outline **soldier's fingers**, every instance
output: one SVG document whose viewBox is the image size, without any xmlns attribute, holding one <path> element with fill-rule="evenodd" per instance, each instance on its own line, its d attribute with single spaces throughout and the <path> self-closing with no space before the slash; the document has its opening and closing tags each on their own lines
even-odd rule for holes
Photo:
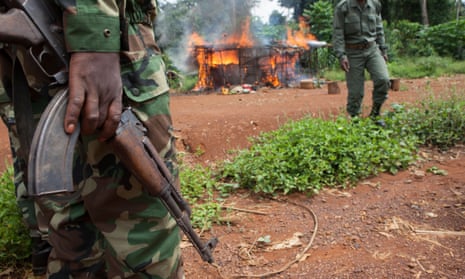
<svg viewBox="0 0 465 279">
<path fill-rule="evenodd" d="M 121 118 L 122 108 L 122 104 L 121 100 L 117 99 L 112 102 L 108 108 L 108 113 L 99 136 L 99 141 L 104 141 L 114 136 L 115 132 L 117 128 Z"/>
<path fill-rule="evenodd" d="M 95 133 L 97 129 L 101 126 L 100 119 L 99 106 L 99 99 L 95 92 L 88 91 L 86 95 L 85 103 L 82 111 L 81 118 L 81 130 L 84 135 L 87 135 Z"/>
<path fill-rule="evenodd" d="M 64 128 L 66 133 L 72 134 L 75 130 L 77 126 L 81 112 L 82 107 L 84 103 L 85 97 L 85 93 L 84 89 L 79 84 L 75 84 L 71 79 L 69 83 L 68 103 L 67 104 L 66 111 L 64 119 Z"/>
<path fill-rule="evenodd" d="M 343 59 L 341 59 L 340 64 L 341 69 L 346 72 L 348 72 L 350 67 L 349 64 L 348 60 L 345 58 Z"/>
</svg>

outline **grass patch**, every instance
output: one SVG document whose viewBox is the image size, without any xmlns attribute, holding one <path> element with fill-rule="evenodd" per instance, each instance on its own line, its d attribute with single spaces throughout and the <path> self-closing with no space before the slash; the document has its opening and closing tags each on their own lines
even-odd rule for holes
<svg viewBox="0 0 465 279">
<path fill-rule="evenodd" d="M 15 191 L 13 180 L 13 167 L 9 167 L 0 175 L 0 259 L 0 270 L 5 266 L 13 264 L 18 261 L 24 260 L 30 256 L 31 242 L 28 231 L 22 220 L 21 214 L 16 202 Z"/>
<path fill-rule="evenodd" d="M 191 220 L 193 226 L 201 229 L 202 231 L 210 229 L 213 223 L 219 223 L 220 221 L 221 202 L 220 198 L 216 198 L 215 195 L 218 183 L 213 179 L 213 175 L 211 170 L 198 165 L 194 166 L 188 166 L 181 163 L 180 166 L 180 179 L 182 195 L 191 206 L 192 211 Z"/>
<path fill-rule="evenodd" d="M 396 77 L 408 78 L 435 77 L 446 75 L 461 74 L 465 74 L 465 61 L 461 61 L 446 57 L 429 56 L 431 57 L 405 58 L 399 59 L 387 65 L 391 76 Z"/>
<path fill-rule="evenodd" d="M 413 79 L 425 77 L 437 77 L 446 75 L 465 74 L 465 61 L 455 60 L 448 57 L 428 56 L 430 57 L 418 57 L 398 58 L 394 61 L 390 61 L 388 64 L 388 69 L 391 77 L 401 77 L 407 79 Z M 337 68 L 326 71 L 324 77 L 329 80 L 337 81 L 341 81 L 345 80 L 345 74 L 340 68 Z M 369 74 L 365 76 L 369 79 Z"/>
</svg>

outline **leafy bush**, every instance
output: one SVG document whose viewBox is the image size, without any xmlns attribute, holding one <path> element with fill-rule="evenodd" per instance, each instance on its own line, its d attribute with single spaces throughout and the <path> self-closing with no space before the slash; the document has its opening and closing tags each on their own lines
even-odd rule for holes
<svg viewBox="0 0 465 279">
<path fill-rule="evenodd" d="M 332 38 L 332 32 L 333 10 L 333 5 L 328 1 L 320 0 L 312 4 L 311 4 L 309 9 L 304 9 L 303 16 L 309 21 L 311 33 L 315 35 L 320 41 L 330 42 Z"/>
<path fill-rule="evenodd" d="M 31 241 L 26 227 L 23 222 L 19 209 L 16 202 L 15 192 L 13 180 L 13 170 L 10 166 L 0 177 L 0 246 L 0 265 L 5 265 L 13 263 L 19 260 L 25 259 L 30 256 L 31 246 Z"/>
<path fill-rule="evenodd" d="M 395 22 L 386 28 L 386 39 L 390 47 L 389 54 L 393 58 L 410 56 L 415 57 L 438 55 L 452 57 L 456 59 L 465 59 L 465 20 L 453 21 L 429 27 L 415 22 L 411 22 L 404 20 Z"/>
<path fill-rule="evenodd" d="M 391 127 L 396 127 L 403 130 L 396 133 L 404 133 L 413 134 L 418 138 L 420 143 L 423 145 L 445 149 L 449 148 L 459 143 L 465 142 L 465 100 L 463 96 L 452 94 L 448 99 L 437 99 L 432 97 L 421 102 L 420 106 L 411 106 L 407 108 L 400 106 L 402 113 L 391 114 L 392 117 L 388 118 L 392 123 Z"/>
<path fill-rule="evenodd" d="M 428 44 L 432 46 L 437 53 L 442 56 L 448 56 L 453 57 L 457 59 L 465 59 L 465 20 L 461 20 L 459 21 L 453 21 L 446 23 L 430 27 L 426 31 L 426 40 Z"/>
<path fill-rule="evenodd" d="M 429 56 L 431 57 L 406 57 L 398 58 L 394 61 L 390 61 L 388 64 L 388 68 L 389 72 L 392 77 L 401 77 L 406 79 L 410 79 L 426 77 L 434 77 L 457 74 L 465 74 L 465 61 L 455 60 L 449 57 Z M 332 70 L 324 71 L 324 77 L 329 80 L 337 80 L 341 81 L 345 80 L 345 73 L 340 69 L 339 68 Z M 366 78 L 369 78 L 368 74 Z"/>
<path fill-rule="evenodd" d="M 423 56 L 429 56 L 434 54 L 434 49 L 428 42 L 425 31 L 425 27 L 419 23 L 406 21 L 407 20 L 401 20 L 394 23 L 386 29 L 386 40 L 389 46 L 389 56 L 392 58 L 412 56 L 416 57 Z"/>
<path fill-rule="evenodd" d="M 270 194 L 297 192 L 316 193 L 323 187 L 332 186 L 351 186 L 361 179 L 383 172 L 395 173 L 399 170 L 405 168 L 414 161 L 416 148 L 424 145 L 446 149 L 459 143 L 465 143 L 465 97 L 458 94 L 452 94 L 447 98 L 439 100 L 432 97 L 422 102 L 420 106 L 411 106 L 393 105 L 393 109 L 384 116 L 388 126 L 384 129 L 377 126 L 369 119 L 355 119 L 351 121 L 341 116 L 333 121 L 327 121 L 317 118 L 310 118 L 294 122 L 290 122 L 278 130 L 262 134 L 252 141 L 252 145 L 249 149 L 240 151 L 234 160 L 224 164 L 223 177 L 237 182 L 243 187 L 251 189 L 255 192 Z"/>
<path fill-rule="evenodd" d="M 345 186 L 352 185 L 359 180 L 384 171 L 395 173 L 400 169 L 405 168 L 414 158 L 413 152 L 417 143 L 416 137 L 406 134 L 396 134 L 392 129 L 381 129 L 370 120 L 362 119 L 351 121 L 343 117 L 339 117 L 334 121 L 327 121 L 317 118 L 310 118 L 295 122 L 288 123 L 278 130 L 266 133 L 255 139 L 251 148 L 240 152 L 234 161 L 224 164 L 224 177 L 231 177 L 243 187 L 250 188 L 254 191 L 272 194 L 280 192 L 287 193 L 298 191 L 302 192 L 313 193 L 326 186 Z"/>
</svg>

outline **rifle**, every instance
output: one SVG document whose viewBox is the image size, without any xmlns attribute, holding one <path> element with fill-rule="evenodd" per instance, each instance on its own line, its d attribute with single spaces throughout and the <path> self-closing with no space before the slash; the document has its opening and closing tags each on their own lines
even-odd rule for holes
<svg viewBox="0 0 465 279">
<path fill-rule="evenodd" d="M 6 13 L 0 14 L 0 43 L 5 43 L 15 45 L 20 45 L 27 48 L 27 58 L 32 60 L 37 67 L 47 76 L 51 78 L 51 85 L 60 84 L 65 84 L 67 81 L 68 55 L 66 51 L 62 29 L 62 14 L 57 6 L 50 1 L 7 0 L 0 0 L 0 5 L 7 8 Z"/>
<path fill-rule="evenodd" d="M 126 167 L 139 181 L 150 194 L 159 198 L 198 252 L 203 260 L 213 264 L 212 251 L 219 240 L 213 238 L 204 244 L 194 230 L 190 221 L 191 210 L 174 185 L 172 176 L 154 147 L 145 135 L 146 129 L 129 107 L 123 111 L 121 119 L 115 135 L 108 143 L 112 146 L 115 153 L 123 162 Z M 63 37 L 56 25 L 60 21 L 61 13 L 57 8 L 49 5 L 51 1 L 0 0 L 0 4 L 10 9 L 5 13 L 0 14 L 0 43 L 18 44 L 28 48 L 31 60 L 51 78 L 51 85 L 61 84 L 66 86 L 68 69 L 68 60 Z M 74 148 L 80 131 L 79 126 L 72 135 L 66 134 L 63 128 L 63 124 L 68 98 L 67 89 L 59 91 L 50 102 L 41 117 L 33 135 L 28 162 L 28 191 L 33 196 L 50 195 L 74 191 L 71 173 L 73 161 Z M 54 147 L 54 152 L 47 152 L 45 147 Z M 23 29 L 18 32 L 18 25 Z"/>
</svg>

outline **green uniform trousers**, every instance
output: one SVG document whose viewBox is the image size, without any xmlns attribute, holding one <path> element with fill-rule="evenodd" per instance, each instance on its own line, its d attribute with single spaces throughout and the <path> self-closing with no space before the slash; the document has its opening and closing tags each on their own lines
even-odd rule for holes
<svg viewBox="0 0 465 279">
<path fill-rule="evenodd" d="M 372 44 L 374 45 L 364 50 L 355 50 L 347 49 L 346 52 L 349 61 L 350 69 L 346 74 L 346 80 L 348 89 L 347 112 L 352 116 L 357 116 L 361 114 L 361 107 L 364 96 L 365 68 L 368 71 L 373 82 L 373 93 L 372 97 L 373 109 L 377 111 L 371 113 L 376 115 L 379 114 L 379 110 L 386 99 L 387 99 L 390 81 L 386 63 L 381 53 L 376 44 Z"/>
</svg>

